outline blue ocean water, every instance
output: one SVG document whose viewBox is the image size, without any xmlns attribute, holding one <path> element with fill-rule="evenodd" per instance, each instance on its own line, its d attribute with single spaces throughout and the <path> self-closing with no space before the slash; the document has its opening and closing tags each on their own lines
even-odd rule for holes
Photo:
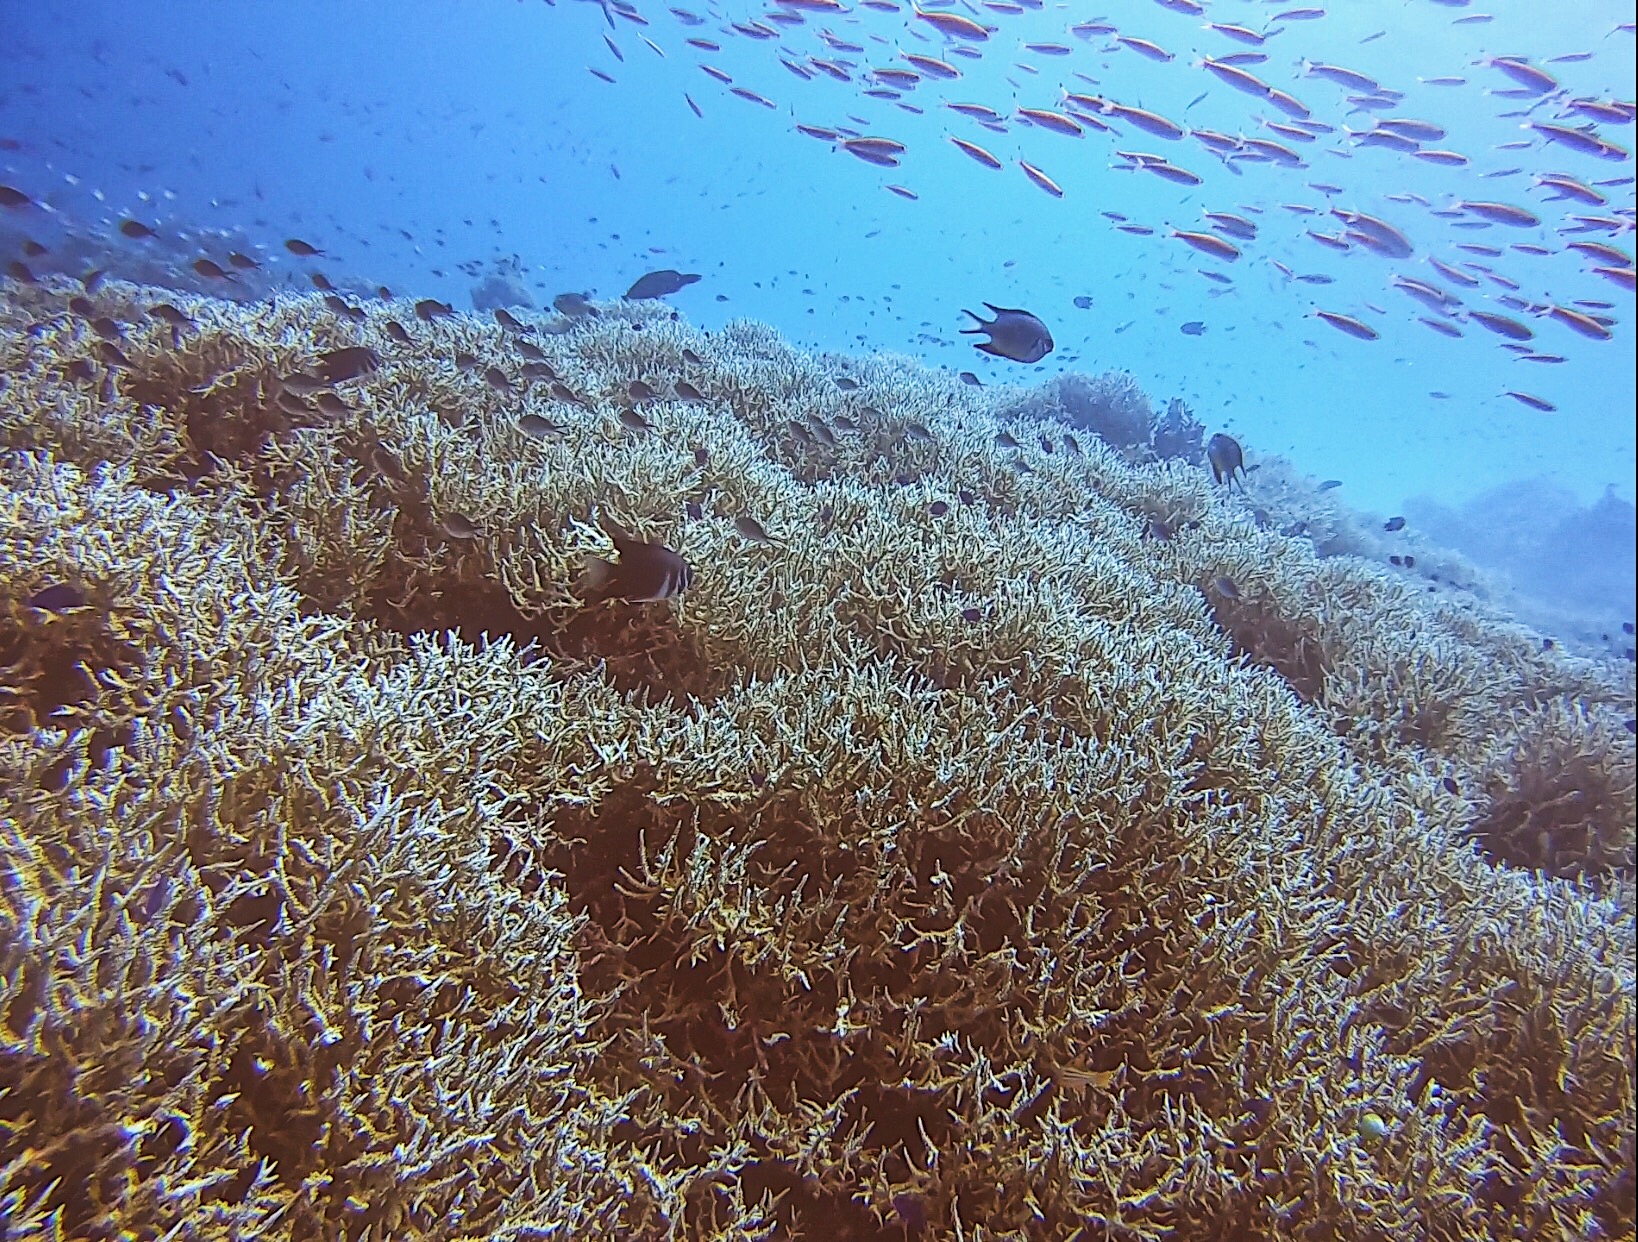
<svg viewBox="0 0 1638 1242">
<path fill-rule="evenodd" d="M 539 306 L 565 290 L 613 297 L 655 267 L 702 275 L 670 301 L 708 330 L 739 316 L 769 321 L 798 344 L 846 352 L 899 352 L 992 382 L 1027 383 L 1067 371 L 1129 370 L 1158 406 L 1180 396 L 1203 422 L 1316 477 L 1341 478 L 1348 504 L 1393 515 L 1416 496 L 1453 529 L 1492 527 L 1500 511 L 1521 530 L 1597 535 L 1558 555 L 1615 555 L 1615 580 L 1629 582 L 1635 469 L 1632 293 L 1634 35 L 1630 5 L 1437 2 L 1337 6 L 1144 0 L 1104 7 L 1059 3 L 678 3 L 632 0 L 460 4 L 183 3 L 8 7 L 0 51 L 0 179 L 49 206 L 58 226 L 98 232 L 138 254 L 151 242 L 116 235 L 126 217 L 184 237 L 212 228 L 246 240 L 275 277 L 305 290 L 310 274 L 470 306 L 473 286 L 515 255 L 517 282 Z M 981 302 L 1028 309 L 1048 324 L 1058 348 L 1035 366 L 984 357 L 958 331 Z M 1220 228 L 1205 213 L 1230 213 L 1256 226 L 1228 261 L 1171 234 Z M 889 167 L 857 157 L 844 144 L 862 135 L 903 145 Z M 54 224 L 6 215 L 8 250 Z M 1222 58 L 1297 104 L 1232 86 Z M 1119 152 L 1162 158 L 1199 182 L 1169 180 Z M 1371 220 L 1402 234 L 1408 255 L 1371 245 Z M 324 250 L 322 260 L 298 260 L 282 248 L 291 236 Z M 1059 114 L 1079 135 L 1030 121 L 1020 108 Z M 1132 107 L 1173 122 L 1182 138 L 1149 131 Z M 994 155 L 995 169 L 955 145 L 957 137 Z M 1379 89 L 1349 85 L 1333 68 L 1368 76 Z M 988 125 L 952 103 L 992 109 Z"/>
</svg>

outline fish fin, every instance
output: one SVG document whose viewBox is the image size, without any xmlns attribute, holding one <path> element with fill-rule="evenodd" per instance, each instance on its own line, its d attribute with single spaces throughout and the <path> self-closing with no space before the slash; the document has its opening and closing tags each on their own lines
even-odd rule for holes
<svg viewBox="0 0 1638 1242">
<path fill-rule="evenodd" d="M 617 550 L 623 552 L 629 546 L 638 542 L 605 513 L 600 510 L 598 514 L 598 523 L 614 544 Z"/>
<path fill-rule="evenodd" d="M 589 559 L 580 579 L 579 587 L 588 600 L 597 600 L 608 586 L 616 573 L 616 565 L 604 558 L 594 556 Z"/>
<path fill-rule="evenodd" d="M 979 324 L 984 324 L 986 321 L 980 316 L 969 309 L 963 308 L 961 313 L 967 314 Z M 976 331 L 979 329 L 966 329 L 961 331 L 970 332 Z"/>
</svg>

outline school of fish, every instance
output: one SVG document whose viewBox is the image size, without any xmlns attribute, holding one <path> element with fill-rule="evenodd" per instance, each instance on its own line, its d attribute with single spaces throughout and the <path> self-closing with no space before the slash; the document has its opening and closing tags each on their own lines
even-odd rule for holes
<svg viewBox="0 0 1638 1242">
<path fill-rule="evenodd" d="M 1356 343 L 1379 342 L 1391 324 L 1481 344 L 1546 367 L 1566 360 L 1554 338 L 1613 339 L 1635 289 L 1632 152 L 1617 138 L 1638 112 L 1633 100 L 1571 91 L 1559 81 L 1564 66 L 1595 60 L 1595 49 L 1575 48 L 1542 58 L 1486 49 L 1484 35 L 1493 18 L 1465 0 L 1414 0 L 1472 36 L 1472 53 L 1445 75 L 1416 79 L 1421 90 L 1460 92 L 1517 125 L 1518 137 L 1485 151 L 1459 150 L 1441 120 L 1402 114 L 1408 87 L 1341 64 L 1302 55 L 1303 32 L 1333 19 L 1323 6 L 1236 2 L 1232 20 L 1212 20 L 1227 5 L 1200 0 L 1154 0 L 1122 6 L 1121 24 L 1068 7 L 1060 39 L 1011 37 L 1007 22 L 1044 7 L 1044 0 L 963 0 L 923 6 L 912 0 L 772 0 L 760 15 L 740 20 L 676 5 L 597 0 L 608 25 L 604 40 L 618 65 L 588 71 L 613 83 L 626 63 L 619 44 L 633 38 L 663 58 L 668 29 L 708 79 L 730 97 L 778 111 L 791 107 L 741 84 L 713 60 L 730 42 L 761 47 L 795 78 L 834 86 L 842 119 L 791 117 L 794 131 L 855 157 L 861 170 L 896 170 L 881 188 L 910 203 L 919 199 L 910 170 L 925 154 L 892 134 L 892 112 L 947 115 L 944 136 L 977 177 L 1015 172 L 1054 200 L 1070 200 L 1060 169 L 1095 162 L 1178 186 L 1199 218 L 1149 222 L 1106 208 L 1097 215 L 1113 231 L 1192 251 L 1214 295 L 1231 292 L 1238 273 L 1264 266 L 1294 293 L 1302 317 Z M 1185 112 L 1204 100 L 1238 118 L 1237 126 L 1198 127 L 1106 92 L 1110 64 L 1139 57 L 1153 74 L 1189 75 L 1200 87 Z M 1380 297 L 1316 303 L 1333 277 L 1301 269 L 1303 248 L 1378 263 Z M 964 67 L 984 57 L 1007 58 L 1013 100 L 964 98 Z M 1393 189 L 1396 159 L 1447 171 L 1449 191 L 1439 197 Z M 1257 167 L 1274 172 L 1274 195 L 1229 202 L 1226 180 Z M 1556 400 L 1504 379 L 1497 393 L 1533 411 L 1553 413 Z M 1037 347 L 985 350 L 1020 361 Z M 689 109 L 704 116 L 704 91 L 684 95 Z M 1605 38 L 1631 39 L 1636 24 L 1625 20 Z M 1192 320 L 1183 333 L 1199 336 L 1205 325 Z"/>
</svg>

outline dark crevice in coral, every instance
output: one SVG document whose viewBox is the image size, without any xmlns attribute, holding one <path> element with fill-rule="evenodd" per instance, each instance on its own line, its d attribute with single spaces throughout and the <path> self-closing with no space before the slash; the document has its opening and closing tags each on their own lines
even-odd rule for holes
<svg viewBox="0 0 1638 1242">
<path fill-rule="evenodd" d="M 281 1183 L 294 1188 L 323 1163 L 335 1167 L 346 1164 L 347 1156 L 339 1150 L 334 1067 L 322 1065 L 310 1049 L 274 1030 L 258 1013 L 244 1014 L 246 1027 L 230 1057 L 228 1065 L 208 1096 L 212 1102 L 225 1101 L 232 1124 L 245 1132 L 247 1147 L 255 1157 L 269 1162 Z M 228 1202 L 247 1194 L 256 1170 L 253 1161 L 222 1196 Z"/>
<path fill-rule="evenodd" d="M 75 1090 L 78 1073 L 65 1056 L 39 1056 L 17 1051 L 0 1051 L 0 1163 L 11 1169 L 11 1190 L 24 1202 L 40 1195 L 43 1209 L 61 1212 L 61 1227 L 69 1237 L 115 1237 L 106 1226 L 106 1217 L 128 1205 L 130 1192 L 126 1179 L 135 1155 L 130 1131 Z"/>
<path fill-rule="evenodd" d="M 1630 824 L 1622 824 L 1625 817 L 1621 800 L 1610 786 L 1608 773 L 1590 756 L 1557 757 L 1522 744 L 1502 778 L 1494 781 L 1488 806 L 1467 831 L 1493 862 L 1541 872 L 1560 878 L 1596 881 L 1635 872 Z"/>
<path fill-rule="evenodd" d="M 1230 636 L 1236 654 L 1279 674 L 1303 702 L 1313 704 L 1320 701 L 1325 686 L 1326 666 L 1324 649 L 1317 636 L 1275 611 L 1269 603 L 1246 599 L 1235 600 L 1213 598 L 1213 612 L 1218 625 Z"/>
<path fill-rule="evenodd" d="M 623 693 L 642 693 L 652 703 L 712 700 L 726 690 L 728 670 L 712 669 L 699 643 L 678 627 L 667 604 L 629 604 L 612 601 L 529 616 L 518 610 L 505 590 L 491 583 L 452 582 L 442 589 L 436 581 L 423 581 L 404 599 L 388 599 L 385 589 L 377 589 L 366 605 L 365 616 L 385 629 L 404 634 L 455 632 L 463 641 L 475 645 L 507 636 L 521 650 L 532 646 L 548 657 L 602 668 L 611 685 Z"/>
<path fill-rule="evenodd" d="M 897 1224 L 883 1228 L 866 1207 L 842 1190 L 822 1187 L 812 1177 L 803 1177 L 788 1160 L 765 1154 L 747 1163 L 738 1176 L 743 1198 L 750 1203 L 779 1201 L 772 1214 L 783 1236 L 833 1239 L 837 1242 L 894 1242 L 907 1236 L 904 1228 Z M 689 1223 L 696 1231 L 717 1222 L 715 1195 L 707 1186 L 696 1199 L 700 1219 Z"/>
</svg>

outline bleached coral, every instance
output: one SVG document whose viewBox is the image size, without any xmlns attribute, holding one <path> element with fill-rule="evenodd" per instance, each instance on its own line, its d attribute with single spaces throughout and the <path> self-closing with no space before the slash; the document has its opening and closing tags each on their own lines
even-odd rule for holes
<svg viewBox="0 0 1638 1242">
<path fill-rule="evenodd" d="M 4 941 L 0 946 L 0 1069 L 9 1099 L 0 1188 L 23 1231 L 282 1237 L 800 1236 L 1475 1237 L 1631 1232 L 1633 1009 L 1631 675 L 1565 657 L 1475 609 L 1429 600 L 1378 568 L 1265 528 L 1182 461 L 1132 466 L 1109 448 L 904 360 L 812 358 L 746 322 L 714 335 L 627 304 L 523 336 L 463 317 L 421 322 L 400 302 L 342 317 L 313 297 L 253 308 L 188 302 L 197 334 L 133 316 L 161 294 L 111 284 L 130 363 L 78 381 L 63 366 L 91 349 L 76 318 L 27 336 L 69 293 L 47 282 L 0 307 L 0 512 Z M 682 551 L 696 581 L 675 603 L 585 605 L 574 587 L 587 556 L 609 552 L 600 517 Z M 1469 840 L 1483 825 L 1564 824 L 1564 781 L 1602 780 L 1595 839 L 1557 879 Z M 340 409 L 310 417 L 280 392 L 326 349 L 371 346 L 382 366 L 336 388 Z M 734 521 L 748 514 L 774 538 L 752 543 Z"/>
</svg>

